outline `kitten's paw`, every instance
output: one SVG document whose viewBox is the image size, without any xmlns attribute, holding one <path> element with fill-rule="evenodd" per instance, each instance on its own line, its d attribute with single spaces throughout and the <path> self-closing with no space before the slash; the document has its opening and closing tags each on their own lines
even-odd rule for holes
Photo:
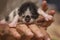
<svg viewBox="0 0 60 40">
<path fill-rule="evenodd" d="M 45 18 L 46 21 L 52 20 L 53 17 L 50 15 L 46 15 Z"/>
</svg>

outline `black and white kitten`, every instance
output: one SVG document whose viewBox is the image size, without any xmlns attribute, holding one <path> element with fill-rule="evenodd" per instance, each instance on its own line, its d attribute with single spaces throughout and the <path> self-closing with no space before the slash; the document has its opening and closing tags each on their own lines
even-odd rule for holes
<svg viewBox="0 0 60 40">
<path fill-rule="evenodd" d="M 45 21 L 46 19 L 47 21 L 53 18 L 51 17 L 53 16 L 51 16 L 46 13 L 40 8 L 39 8 L 34 4 L 36 3 L 30 2 L 26 2 L 24 3 L 20 6 L 20 7 L 15 9 L 6 17 L 4 17 L 6 18 L 2 20 L 1 23 L 9 23 L 9 26 L 14 27 L 12 26 L 17 26 L 15 25 L 19 22 L 18 21 L 22 23 L 24 23 L 27 24 L 25 23 L 29 24 L 35 22 L 36 20 L 39 16 L 40 15 L 44 16 L 45 17 Z"/>
</svg>

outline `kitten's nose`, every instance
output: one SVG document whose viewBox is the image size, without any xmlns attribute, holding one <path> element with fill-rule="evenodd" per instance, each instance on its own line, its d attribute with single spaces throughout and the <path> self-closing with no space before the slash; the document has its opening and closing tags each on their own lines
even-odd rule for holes
<svg viewBox="0 0 60 40">
<path fill-rule="evenodd" d="M 30 21 L 30 16 L 28 14 L 25 18 L 25 21 L 28 22 Z"/>
</svg>

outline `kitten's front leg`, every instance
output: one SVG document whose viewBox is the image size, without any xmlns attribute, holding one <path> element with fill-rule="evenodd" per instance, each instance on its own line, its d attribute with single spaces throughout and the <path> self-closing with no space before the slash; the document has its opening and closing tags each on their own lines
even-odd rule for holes
<svg viewBox="0 0 60 40">
<path fill-rule="evenodd" d="M 45 17 L 45 20 L 48 21 L 52 19 L 53 17 L 50 15 L 44 12 L 43 10 L 39 9 L 38 8 L 38 13 L 44 17 Z"/>
<path fill-rule="evenodd" d="M 16 27 L 18 20 L 19 16 L 17 15 L 16 15 L 13 20 L 9 25 L 9 27 Z"/>
</svg>

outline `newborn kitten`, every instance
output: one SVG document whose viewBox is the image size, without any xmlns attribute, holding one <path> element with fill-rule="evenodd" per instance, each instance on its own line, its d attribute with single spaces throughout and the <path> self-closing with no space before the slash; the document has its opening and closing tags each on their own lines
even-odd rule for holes
<svg viewBox="0 0 60 40">
<path fill-rule="evenodd" d="M 18 21 L 21 23 L 30 24 L 35 22 L 37 18 L 41 15 L 46 18 L 44 19 L 47 21 L 53 18 L 51 17 L 53 16 L 51 16 L 46 13 L 40 8 L 36 7 L 38 6 L 34 4 L 36 3 L 30 2 L 26 2 L 24 3 L 20 6 L 20 7 L 13 10 L 6 18 L 1 21 L 1 23 L 9 23 L 10 28 L 11 27 L 15 27 L 17 25 Z"/>
</svg>

